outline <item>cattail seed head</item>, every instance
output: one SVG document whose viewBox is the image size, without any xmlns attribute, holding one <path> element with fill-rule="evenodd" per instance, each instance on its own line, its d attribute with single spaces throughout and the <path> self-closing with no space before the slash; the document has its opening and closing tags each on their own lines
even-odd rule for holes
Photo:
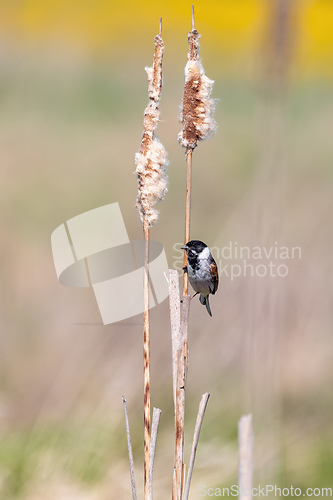
<svg viewBox="0 0 333 500">
<path fill-rule="evenodd" d="M 215 109 L 215 102 L 210 97 L 214 81 L 209 79 L 205 74 L 201 63 L 199 59 L 199 40 L 201 35 L 194 29 L 188 35 L 189 48 L 188 59 L 185 69 L 185 77 L 184 92 L 180 120 L 183 125 L 183 129 L 178 135 L 178 140 L 183 147 L 193 150 L 197 145 L 197 141 L 205 139 L 216 129 L 216 124 L 213 117 Z"/>
<path fill-rule="evenodd" d="M 148 79 L 148 85 L 149 103 L 145 110 L 144 117 L 144 128 L 139 152 L 135 154 L 136 172 L 138 183 L 138 194 L 136 206 L 139 212 L 142 223 L 150 227 L 157 221 L 159 213 L 155 207 L 155 204 L 163 199 L 167 190 L 167 175 L 166 171 L 167 161 L 167 154 L 164 147 L 155 135 L 155 131 L 159 121 L 160 113 L 159 106 L 162 84 L 162 61 L 164 49 L 163 40 L 159 34 L 155 38 L 154 62 L 152 67 L 146 68 Z"/>
</svg>

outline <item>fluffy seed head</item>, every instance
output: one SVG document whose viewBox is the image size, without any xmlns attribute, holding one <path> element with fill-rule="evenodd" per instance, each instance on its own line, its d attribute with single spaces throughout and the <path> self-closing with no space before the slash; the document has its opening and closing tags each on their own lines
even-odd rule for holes
<svg viewBox="0 0 333 500">
<path fill-rule="evenodd" d="M 190 32 L 188 37 L 189 45 L 188 61 L 185 67 L 185 77 L 184 92 L 180 120 L 183 125 L 183 129 L 178 135 L 178 140 L 183 147 L 194 149 L 197 145 L 197 141 L 205 139 L 215 130 L 216 124 L 213 117 L 215 108 L 215 102 L 210 97 L 214 82 L 205 75 L 203 68 L 198 56 L 200 35 L 195 29 Z"/>
<path fill-rule="evenodd" d="M 150 227 L 157 221 L 159 213 L 155 207 L 156 203 L 164 198 L 167 188 L 167 175 L 166 171 L 167 161 L 167 155 L 164 147 L 155 135 L 155 131 L 158 125 L 160 113 L 159 104 L 162 85 L 162 62 L 164 47 L 162 39 L 160 35 L 155 37 L 155 47 L 153 67 L 146 68 L 148 79 L 148 83 L 149 103 L 145 110 L 144 117 L 144 128 L 139 152 L 135 154 L 136 172 L 138 183 L 138 194 L 136 206 L 139 212 L 141 221 Z"/>
</svg>

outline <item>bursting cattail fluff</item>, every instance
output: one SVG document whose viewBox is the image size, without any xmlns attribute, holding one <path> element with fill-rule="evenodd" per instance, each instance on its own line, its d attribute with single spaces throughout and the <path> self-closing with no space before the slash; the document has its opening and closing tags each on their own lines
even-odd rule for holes
<svg viewBox="0 0 333 500">
<path fill-rule="evenodd" d="M 216 126 L 213 116 L 215 108 L 215 102 L 210 97 L 214 81 L 209 79 L 205 74 L 201 63 L 198 56 L 200 35 L 194 28 L 188 35 L 189 48 L 188 59 L 185 69 L 185 77 L 184 92 L 180 120 L 183 125 L 183 129 L 178 135 L 178 140 L 183 147 L 193 150 L 197 145 L 197 141 L 205 139 L 215 130 Z"/>
<path fill-rule="evenodd" d="M 167 154 L 164 147 L 155 135 L 155 131 L 158 125 L 160 113 L 159 106 L 162 84 L 162 61 L 164 49 L 163 41 L 160 35 L 155 36 L 155 46 L 153 67 L 146 68 L 149 86 L 148 90 L 149 96 L 149 103 L 145 110 L 144 117 L 144 127 L 140 149 L 135 155 L 136 171 L 138 182 L 138 193 L 136 207 L 138 209 L 142 223 L 150 227 L 157 221 L 159 213 L 155 207 L 156 203 L 163 199 L 167 190 L 167 175 L 166 171 L 167 161 Z"/>
</svg>

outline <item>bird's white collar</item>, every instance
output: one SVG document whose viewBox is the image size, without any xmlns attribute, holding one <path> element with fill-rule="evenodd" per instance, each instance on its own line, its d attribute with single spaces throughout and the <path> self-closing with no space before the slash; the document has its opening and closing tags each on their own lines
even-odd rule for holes
<svg viewBox="0 0 333 500">
<path fill-rule="evenodd" d="M 202 260 L 206 260 L 208 259 L 210 255 L 210 251 L 208 247 L 205 247 L 198 256 L 199 259 Z"/>
</svg>

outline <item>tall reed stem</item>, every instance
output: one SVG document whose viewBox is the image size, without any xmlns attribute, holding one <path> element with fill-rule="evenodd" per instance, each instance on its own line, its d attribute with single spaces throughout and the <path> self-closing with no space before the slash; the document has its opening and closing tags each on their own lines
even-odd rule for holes
<svg viewBox="0 0 333 500">
<path fill-rule="evenodd" d="M 185 68 L 185 77 L 181 116 L 182 129 L 178 136 L 179 143 L 186 149 L 186 195 L 185 218 L 185 245 L 190 241 L 191 195 L 192 167 L 192 156 L 199 140 L 206 139 L 215 126 L 213 118 L 214 103 L 210 98 L 213 82 L 205 74 L 198 56 L 200 35 L 195 28 L 194 9 L 192 4 L 192 28 L 188 35 L 189 51 Z M 174 383 L 175 413 L 175 448 L 173 486 L 173 500 L 182 500 L 184 496 L 185 474 L 185 465 L 183 460 L 184 446 L 185 393 L 188 364 L 188 334 L 190 299 L 188 292 L 189 284 L 188 273 L 186 272 L 187 260 L 186 252 L 184 252 L 184 265 L 183 294 L 181 314 L 179 342 L 177 346 L 177 356 L 172 356 L 177 365 L 177 370 L 173 369 L 173 374 L 177 373 L 176 384 Z M 173 338 L 177 338 L 174 332 L 178 323 L 174 318 L 176 311 L 171 314 L 172 322 Z M 192 458 L 187 490 L 187 497 L 189 493 L 189 487 L 195 458 Z M 174 296 L 171 302 L 174 303 Z"/>
<path fill-rule="evenodd" d="M 185 226 L 184 245 L 190 241 L 190 226 L 191 204 L 191 194 L 192 172 L 192 154 L 193 150 L 191 148 L 187 148 L 186 155 L 186 197 L 185 220 Z M 183 281 L 183 296 L 188 295 L 188 275 L 185 271 Z M 184 269 L 187 264 L 187 255 L 184 251 Z"/>
<path fill-rule="evenodd" d="M 136 170 L 138 182 L 138 194 L 136 206 L 139 212 L 143 226 L 144 244 L 144 278 L 143 283 L 144 289 L 144 410 L 144 500 L 150 500 L 151 493 L 149 487 L 149 470 L 151 437 L 150 392 L 150 338 L 149 315 L 149 229 L 158 219 L 158 212 L 155 207 L 156 203 L 164 198 L 167 188 L 167 180 L 166 171 L 167 157 L 165 149 L 158 139 L 155 134 L 160 115 L 159 104 L 162 85 L 162 64 L 164 45 L 161 36 L 161 25 L 162 21 L 160 18 L 160 33 L 154 39 L 155 45 L 153 67 L 147 67 L 149 101 L 144 114 L 144 128 L 142 136 L 140 150 L 135 154 Z"/>
<path fill-rule="evenodd" d="M 145 222 L 143 223 L 144 243 L 144 496 L 145 500 L 150 500 L 149 487 L 149 479 L 148 475 L 150 456 L 150 429 L 151 425 L 150 404 L 150 334 L 149 311 L 149 225 Z"/>
</svg>

